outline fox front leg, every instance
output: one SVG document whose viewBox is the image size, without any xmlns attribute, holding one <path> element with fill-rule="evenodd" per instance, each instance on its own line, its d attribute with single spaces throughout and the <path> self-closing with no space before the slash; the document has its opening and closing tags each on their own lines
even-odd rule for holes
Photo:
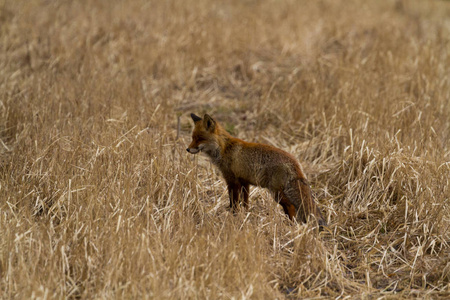
<svg viewBox="0 0 450 300">
<path fill-rule="evenodd" d="M 229 183 L 228 186 L 228 190 L 230 202 L 230 208 L 233 213 L 235 213 L 237 210 L 239 203 L 239 197 L 240 191 L 242 188 L 241 184 L 237 183 Z"/>
<path fill-rule="evenodd" d="M 248 183 L 242 182 L 241 181 L 241 186 L 242 186 L 240 190 L 242 199 L 242 201 L 244 208 L 248 208 L 249 191 L 249 187 L 250 187 Z"/>
</svg>

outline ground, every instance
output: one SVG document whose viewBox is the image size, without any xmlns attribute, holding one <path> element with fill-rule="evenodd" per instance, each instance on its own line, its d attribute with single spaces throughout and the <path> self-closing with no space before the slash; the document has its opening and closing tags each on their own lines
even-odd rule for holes
<svg viewBox="0 0 450 300">
<path fill-rule="evenodd" d="M 189 299 L 404 298 L 450 298 L 450 1 L 295 1 L 291 0 L 235 1 L 140 1 L 88 1 L 2 0 L 0 6 L 0 297 L 6 299 L 116 298 Z M 296 156 L 310 181 L 314 197 L 330 226 L 320 234 L 312 224 L 296 224 L 288 220 L 266 189 L 252 188 L 249 208 L 234 215 L 227 210 L 228 200 L 226 187 L 217 170 L 201 155 L 193 156 L 186 152 L 192 128 L 190 113 L 213 115 L 232 134 L 244 140 L 274 145 Z"/>
</svg>

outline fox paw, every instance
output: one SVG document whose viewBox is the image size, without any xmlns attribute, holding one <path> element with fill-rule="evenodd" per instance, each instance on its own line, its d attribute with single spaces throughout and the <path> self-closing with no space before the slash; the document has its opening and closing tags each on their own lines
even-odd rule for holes
<svg viewBox="0 0 450 300">
<path fill-rule="evenodd" d="M 227 208 L 225 209 L 234 215 L 236 215 L 238 211 L 238 208 L 236 207 L 234 207 L 230 205 L 226 207 Z"/>
</svg>

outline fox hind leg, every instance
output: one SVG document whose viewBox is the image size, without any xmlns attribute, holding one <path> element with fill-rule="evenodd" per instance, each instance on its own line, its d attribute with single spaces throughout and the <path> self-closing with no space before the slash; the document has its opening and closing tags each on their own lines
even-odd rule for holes
<svg viewBox="0 0 450 300">
<path fill-rule="evenodd" d="M 292 220 L 294 220 L 296 216 L 296 210 L 295 206 L 291 203 L 286 195 L 282 192 L 278 192 L 275 197 L 276 197 L 276 201 L 281 205 L 286 215 Z"/>
<path fill-rule="evenodd" d="M 310 189 L 306 179 L 297 179 L 292 181 L 284 188 L 284 193 L 288 201 L 295 207 L 296 215 L 296 219 L 300 222 L 307 222 L 307 218 L 312 214 L 317 216 L 318 220 L 322 218 L 316 214 L 317 208 L 312 198 Z"/>
<path fill-rule="evenodd" d="M 312 196 L 311 190 L 307 180 L 303 178 L 298 180 L 297 187 L 299 188 L 301 196 L 301 200 L 302 206 L 304 210 L 304 215 L 305 221 L 310 215 L 314 215 L 319 225 L 319 228 L 322 230 L 324 226 L 328 226 L 319 208 L 316 204 Z"/>
</svg>

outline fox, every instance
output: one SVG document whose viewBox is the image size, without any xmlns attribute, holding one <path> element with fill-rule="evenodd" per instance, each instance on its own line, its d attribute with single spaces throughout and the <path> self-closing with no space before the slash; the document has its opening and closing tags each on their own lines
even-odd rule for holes
<svg viewBox="0 0 450 300">
<path fill-rule="evenodd" d="M 268 189 L 274 195 L 274 199 L 281 205 L 286 215 L 292 220 L 307 223 L 311 216 L 315 218 L 321 230 L 327 224 L 313 198 L 309 184 L 297 160 L 290 154 L 274 146 L 258 143 L 247 142 L 232 136 L 215 120 L 207 114 L 202 118 L 192 113 L 191 117 L 194 122 L 194 128 L 192 134 L 192 141 L 186 150 L 191 154 L 205 153 L 214 165 L 218 167 L 227 185 L 231 211 L 236 212 L 241 204 L 246 210 L 248 206 L 250 185 Z"/>
</svg>

